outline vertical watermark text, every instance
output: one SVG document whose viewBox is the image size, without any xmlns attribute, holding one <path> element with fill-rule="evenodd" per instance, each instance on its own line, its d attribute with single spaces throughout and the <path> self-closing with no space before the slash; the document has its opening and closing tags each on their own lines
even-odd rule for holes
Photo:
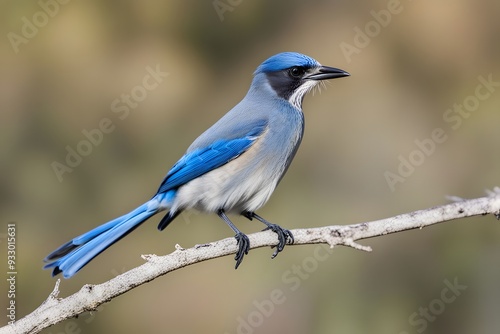
<svg viewBox="0 0 500 334">
<path fill-rule="evenodd" d="M 8 301 L 6 311 L 7 311 L 6 315 L 8 320 L 8 324 L 13 324 L 16 319 L 16 287 L 17 273 L 16 260 L 17 248 L 16 250 L 17 232 L 16 223 L 12 222 L 7 224 L 7 244 L 6 242 L 7 254 L 6 264 L 7 270 L 6 274 L 7 286 L 7 299 Z"/>
</svg>

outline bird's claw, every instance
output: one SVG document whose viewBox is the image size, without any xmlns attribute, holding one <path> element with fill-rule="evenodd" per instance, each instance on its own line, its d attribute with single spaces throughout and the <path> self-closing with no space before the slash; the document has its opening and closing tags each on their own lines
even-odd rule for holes
<svg viewBox="0 0 500 334">
<path fill-rule="evenodd" d="M 237 241 L 238 250 L 237 251 L 235 257 L 236 262 L 235 269 L 237 269 L 239 265 L 240 265 L 243 259 L 244 255 L 247 255 L 249 251 L 250 247 L 250 243 L 249 238 L 245 234 L 240 232 L 235 235 L 235 238 Z"/>
<path fill-rule="evenodd" d="M 283 228 L 276 224 L 271 224 L 262 231 L 269 230 L 270 230 L 277 234 L 278 238 L 278 243 L 276 247 L 276 249 L 271 258 L 275 258 L 278 254 L 278 253 L 282 251 L 287 243 L 292 244 L 294 243 L 294 238 L 292 233 L 288 230 Z"/>
</svg>

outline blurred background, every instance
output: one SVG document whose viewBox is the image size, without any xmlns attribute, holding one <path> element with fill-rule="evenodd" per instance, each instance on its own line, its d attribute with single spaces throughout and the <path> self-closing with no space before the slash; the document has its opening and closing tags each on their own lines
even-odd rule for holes
<svg viewBox="0 0 500 334">
<path fill-rule="evenodd" d="M 306 133 L 292 167 L 260 215 L 289 229 L 370 221 L 447 203 L 447 194 L 468 198 L 485 196 L 485 190 L 499 185 L 500 60 L 500 1 L 228 1 L 88 1 L 40 1 L 2 1 L 0 9 L 0 125 L 0 218 L 3 255 L 6 249 L 6 224 L 13 222 L 17 225 L 17 316 L 22 317 L 39 306 L 53 289 L 55 281 L 42 267 L 42 259 L 62 243 L 132 209 L 152 197 L 165 174 L 195 138 L 244 97 L 256 67 L 269 56 L 282 51 L 298 51 L 311 56 L 323 64 L 350 71 L 352 77 L 331 81 L 321 93 L 305 97 Z M 120 296 L 91 315 L 86 314 L 48 329 L 43 333 L 385 333 L 494 333 L 499 329 L 500 293 L 500 228 L 493 216 L 449 222 L 424 229 L 361 241 L 375 250 L 370 254 L 338 246 L 329 254 L 317 245 L 289 247 L 272 261 L 270 249 L 253 249 L 236 272 L 233 257 L 224 257 L 179 270 Z M 98 284 L 143 263 L 140 254 L 171 254 L 176 243 L 186 248 L 232 236 L 232 232 L 216 216 L 193 213 L 182 215 L 161 234 L 155 229 L 160 217 L 155 217 L 98 257 L 72 279 L 61 281 L 61 298 L 75 292 L 85 283 Z M 239 217 L 233 220 L 248 234 L 260 230 L 262 226 Z M 143 80 L 151 71 L 159 73 L 155 87 L 144 88 Z M 442 129 L 441 142 L 429 143 L 434 129 Z M 91 146 L 85 134 L 94 133 L 104 127 Z M 80 159 L 66 160 L 72 150 L 84 152 Z M 2 285 L 0 306 L 5 304 L 7 287 Z M 428 144 L 426 154 L 416 142 Z"/>
</svg>

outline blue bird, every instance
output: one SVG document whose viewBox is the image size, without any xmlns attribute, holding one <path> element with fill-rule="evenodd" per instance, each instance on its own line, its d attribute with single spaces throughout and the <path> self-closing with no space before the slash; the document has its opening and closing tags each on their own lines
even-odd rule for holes
<svg viewBox="0 0 500 334">
<path fill-rule="evenodd" d="M 228 217 L 228 213 L 241 215 L 250 220 L 255 219 L 265 224 L 266 228 L 277 234 L 278 243 L 272 258 L 282 251 L 287 243 L 293 243 L 293 236 L 290 231 L 269 222 L 254 212 L 266 203 L 287 170 L 300 144 L 304 129 L 304 116 L 302 112 L 302 102 L 305 95 L 321 81 L 348 76 L 347 72 L 340 69 L 325 66 L 305 55 L 293 52 L 283 52 L 275 55 L 264 61 L 256 70 L 248 93 L 239 103 L 193 142 L 184 155 L 168 172 L 155 195 L 148 201 L 129 213 L 106 223 L 67 242 L 46 257 L 44 269 L 53 268 L 52 277 L 62 272 L 65 278 L 70 278 L 95 257 L 157 213 L 167 211 L 158 226 L 159 231 L 165 229 L 183 210 L 194 209 L 204 212 L 217 214 L 234 231 L 238 249 L 235 257 L 237 269 L 250 248 L 248 237 L 237 228 Z"/>
</svg>

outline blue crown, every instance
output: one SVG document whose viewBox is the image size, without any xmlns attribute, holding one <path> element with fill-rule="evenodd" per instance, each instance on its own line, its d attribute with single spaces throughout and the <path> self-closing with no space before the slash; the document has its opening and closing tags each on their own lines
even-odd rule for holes
<svg viewBox="0 0 500 334">
<path fill-rule="evenodd" d="M 303 54 L 298 53 L 294 52 L 284 52 L 275 55 L 271 57 L 266 60 L 256 69 L 255 74 L 262 73 L 279 71 L 290 68 L 294 66 L 300 66 L 308 68 L 315 67 L 320 65 L 316 60 Z"/>
</svg>

